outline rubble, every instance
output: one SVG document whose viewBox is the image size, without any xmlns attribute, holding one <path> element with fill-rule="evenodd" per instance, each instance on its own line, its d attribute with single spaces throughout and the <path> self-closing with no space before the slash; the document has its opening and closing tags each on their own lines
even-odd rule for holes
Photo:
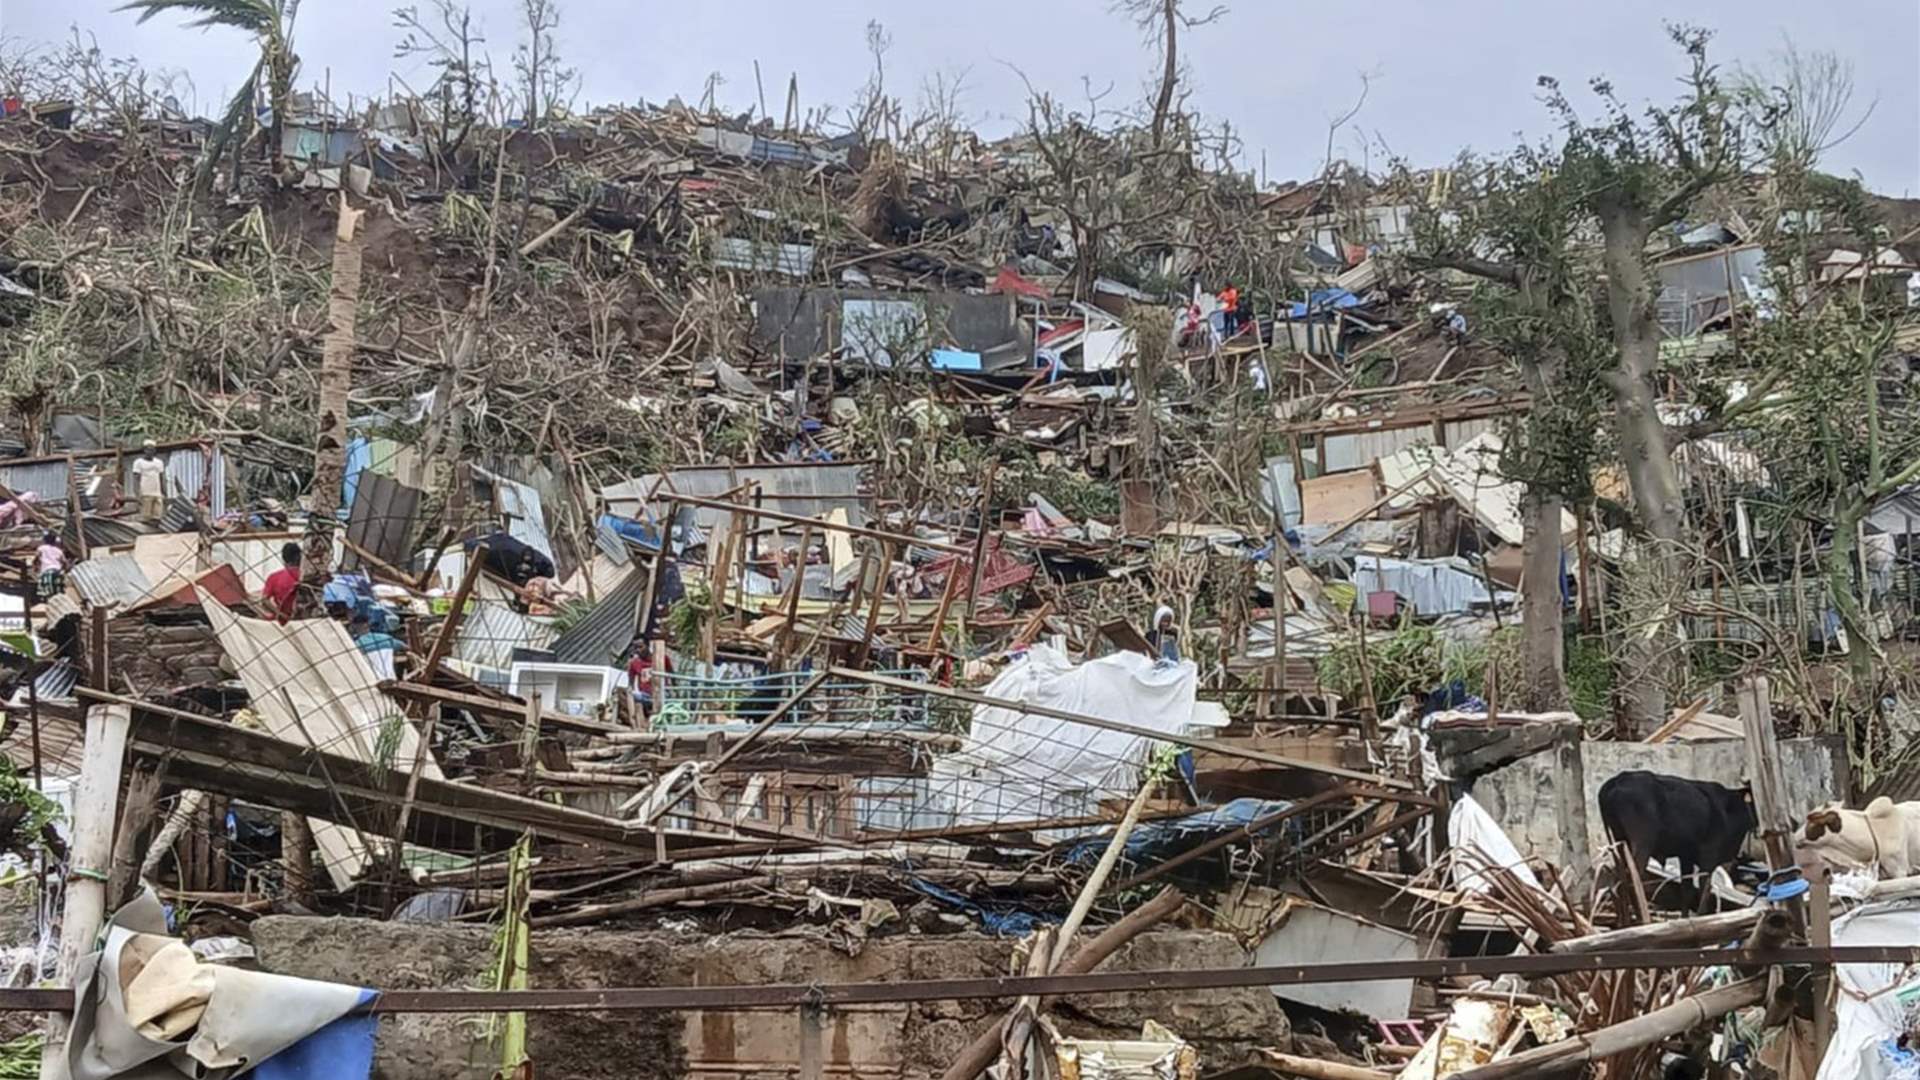
<svg viewBox="0 0 1920 1080">
<path fill-rule="evenodd" d="M 1789 175 L 1721 177 L 1642 251 L 1660 380 L 1644 380 L 1689 548 L 1670 586 L 1631 447 L 1584 444 L 1610 374 L 1552 368 L 1613 362 L 1612 342 L 1516 339 L 1487 236 L 1454 250 L 1434 239 L 1510 198 L 1468 166 L 1262 185 L 1205 155 L 1193 124 L 1105 127 L 1037 99 L 1028 131 L 993 143 L 936 121 L 841 131 L 672 103 L 479 123 L 448 150 L 431 96 L 394 96 L 353 108 L 294 92 L 283 116 L 228 153 L 211 125 L 45 100 L 0 118 L 0 348 L 16 358 L 0 467 L 6 845 L 71 955 L 145 883 L 206 958 L 388 991 L 375 1066 L 389 1076 L 821 1074 L 1401 1078 L 1655 1075 L 1665 1053 L 1761 1077 L 1760 1060 L 1838 1061 L 1876 1049 L 1905 1015 L 1821 995 L 1909 985 L 1833 959 L 1833 945 L 1880 946 L 1907 909 L 1795 860 L 1794 828 L 1824 806 L 1916 791 L 1912 686 L 1895 664 L 1915 626 L 1910 408 L 1912 232 L 1787 249 Z M 1710 885 L 1727 912 L 1667 918 L 1665 868 L 1627 865 L 1589 807 L 1606 778 L 1633 768 L 1751 787 L 1760 845 Z M 1862 372 L 1875 425 L 1853 506 L 1762 418 L 1788 394 L 1823 325 L 1779 345 L 1826 291 L 1886 289 Z M 458 990 L 503 995 L 506 1036 L 437 1018 Z M 1570 232 L 1571 312 L 1605 292 L 1596 237 Z M 1638 652 L 1672 635 L 1656 723 L 1637 723 Z M 641 992 L 720 987 L 745 995 L 691 1006 Z M 22 985 L 81 970 L 42 947 Z M 963 979 L 1005 979 L 999 994 L 941 995 Z M 1120 972 L 1171 981 L 1101 990 Z"/>
</svg>

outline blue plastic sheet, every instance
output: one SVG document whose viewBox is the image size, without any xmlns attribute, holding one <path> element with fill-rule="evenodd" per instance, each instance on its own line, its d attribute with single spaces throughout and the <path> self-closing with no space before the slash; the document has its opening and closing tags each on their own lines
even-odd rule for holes
<svg viewBox="0 0 1920 1080">
<path fill-rule="evenodd" d="M 1009 906 L 1001 906 L 996 910 L 985 907 L 959 894 L 915 877 L 909 877 L 908 882 L 912 888 L 963 913 L 978 919 L 987 930 L 999 936 L 1023 936 L 1031 933 L 1040 926 L 1058 924 L 1060 919 L 1050 915 L 1025 911 Z"/>
<path fill-rule="evenodd" d="M 377 990 L 363 989 L 357 1010 L 326 1025 L 299 1042 L 261 1062 L 249 1075 L 257 1080 L 366 1080 L 371 1075 L 378 1018 L 365 1010 L 378 995 Z"/>
<path fill-rule="evenodd" d="M 1129 835 L 1124 846 L 1124 854 L 1132 862 L 1163 859 L 1212 837 L 1245 827 L 1260 818 L 1281 812 L 1293 805 L 1289 801 L 1239 798 L 1211 810 L 1179 818 L 1138 824 Z M 1111 829 L 1073 842 L 1066 855 L 1067 861 L 1074 863 L 1095 863 L 1110 842 Z M 1286 820 L 1271 827 L 1297 832 L 1297 820 Z"/>
</svg>

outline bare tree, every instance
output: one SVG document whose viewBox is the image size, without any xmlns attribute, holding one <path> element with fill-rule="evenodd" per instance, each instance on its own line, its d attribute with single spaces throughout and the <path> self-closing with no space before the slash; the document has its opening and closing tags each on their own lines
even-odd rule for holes
<svg viewBox="0 0 1920 1080">
<path fill-rule="evenodd" d="M 1167 123 L 1174 110 L 1176 91 L 1180 76 L 1178 48 L 1180 31 L 1212 23 L 1226 14 L 1228 8 L 1216 5 L 1205 16 L 1193 16 L 1183 10 L 1184 0 L 1116 0 L 1113 10 L 1132 19 L 1142 31 L 1149 45 L 1158 45 L 1161 51 L 1162 69 L 1151 121 L 1152 144 L 1156 149 L 1163 145 Z"/>
<path fill-rule="evenodd" d="M 1856 118 L 1852 118 L 1855 84 L 1852 62 L 1826 51 L 1803 53 L 1788 39 L 1765 68 L 1739 67 L 1730 81 L 1733 91 L 1753 106 L 1775 113 L 1763 139 L 1765 147 L 1778 168 L 1812 169 L 1824 153 L 1856 133 L 1871 116 L 1878 100 L 1868 102 Z"/>
<path fill-rule="evenodd" d="M 453 0 L 432 0 L 430 11 L 425 16 L 415 4 L 393 10 L 395 25 L 405 33 L 395 47 L 395 58 L 423 57 L 437 74 L 427 93 L 437 100 L 437 124 L 422 126 L 433 154 L 448 168 L 472 131 L 479 117 L 483 89 L 492 83 L 491 63 L 485 54 L 475 55 L 475 48 L 485 42 L 473 27 L 470 8 Z"/>
<path fill-rule="evenodd" d="M 563 64 L 555 43 L 554 32 L 561 24 L 561 10 L 557 0 L 522 0 L 522 15 L 525 38 L 515 51 L 514 64 L 520 95 L 524 98 L 526 107 L 525 124 L 530 129 L 538 125 L 562 101 L 569 98 L 578 85 L 578 71 Z"/>
</svg>

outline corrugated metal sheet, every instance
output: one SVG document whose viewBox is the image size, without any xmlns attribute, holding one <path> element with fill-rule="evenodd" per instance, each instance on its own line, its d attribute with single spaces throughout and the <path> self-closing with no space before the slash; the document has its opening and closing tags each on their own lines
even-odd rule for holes
<svg viewBox="0 0 1920 1080">
<path fill-rule="evenodd" d="M 233 567 L 250 593 L 258 593 L 264 588 L 266 578 L 282 567 L 281 548 L 287 541 L 283 538 L 263 539 L 243 537 L 232 537 L 214 540 L 211 544 L 211 561 L 216 565 L 225 564 Z"/>
<path fill-rule="evenodd" d="M 355 498 L 349 514 L 347 536 L 354 544 L 394 567 L 405 567 L 418 507 L 424 496 L 423 492 L 370 470 L 364 470 L 357 479 Z M 360 569 L 361 557 L 349 547 L 342 556 L 342 567 L 349 570 Z"/>
<path fill-rule="evenodd" d="M 209 450 L 193 447 L 164 452 L 168 494 L 197 502 L 204 489 L 209 499 L 208 511 L 215 519 L 226 513 L 226 463 L 224 453 L 215 443 Z M 137 491 L 132 468 L 139 454 L 125 454 L 120 482 L 123 492 Z"/>
<path fill-rule="evenodd" d="M 802 516 L 822 516 L 837 508 L 846 511 L 849 525 L 866 525 L 866 502 L 858 493 L 864 469 L 859 464 L 819 464 L 741 467 L 690 467 L 677 469 L 664 474 L 648 474 L 603 488 L 601 495 L 614 513 L 638 517 L 643 499 L 654 490 L 713 498 L 748 482 L 759 482 L 765 508 Z M 728 520 L 729 511 L 691 507 L 694 523 L 708 531 Z M 656 503 L 648 508 L 656 517 L 665 504 Z"/>
<path fill-rule="evenodd" d="M 509 668 L 516 648 L 548 649 L 557 635 L 548 620 L 534 618 L 512 609 L 507 590 L 482 575 L 475 583 L 471 602 L 452 647 L 452 653 L 458 659 L 486 667 L 502 669 Z"/>
<path fill-rule="evenodd" d="M 577 664 L 615 664 L 638 631 L 640 608 L 646 585 L 646 574 L 636 567 L 629 567 L 618 585 L 604 596 L 583 619 L 554 641 L 551 647 L 558 662 Z"/>
<path fill-rule="evenodd" d="M 1409 447 L 1434 442 L 1431 425 L 1417 425 L 1406 427 L 1326 437 L 1325 471 L 1329 473 L 1368 467 L 1375 461 Z M 1478 435 L 1494 428 L 1496 421 L 1489 419 L 1449 422 L 1444 427 L 1446 445 L 1456 448 Z"/>
<path fill-rule="evenodd" d="M 492 483 L 498 507 L 507 520 L 507 531 L 513 538 L 534 548 L 551 559 L 554 554 L 546 526 L 546 520 L 540 493 L 531 485 L 510 479 L 476 466 L 473 470 L 475 475 Z"/>
<path fill-rule="evenodd" d="M 153 586 L 132 554 L 121 554 L 92 558 L 78 563 L 69 570 L 67 580 L 81 595 L 88 605 L 95 607 L 128 606 L 146 597 Z"/>
<path fill-rule="evenodd" d="M 815 250 L 812 246 L 755 241 L 747 238 L 722 237 L 715 241 L 714 262 L 718 268 L 775 273 L 803 279 L 810 274 L 814 263 Z"/>
<path fill-rule="evenodd" d="M 0 483 L 15 493 L 32 492 L 43 502 L 65 501 L 68 493 L 69 467 L 65 460 L 29 465 L 0 465 Z"/>
</svg>

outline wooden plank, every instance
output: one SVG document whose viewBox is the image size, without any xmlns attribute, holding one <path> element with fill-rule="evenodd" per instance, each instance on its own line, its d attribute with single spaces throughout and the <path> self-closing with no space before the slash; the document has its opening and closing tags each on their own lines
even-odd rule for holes
<svg viewBox="0 0 1920 1080">
<path fill-rule="evenodd" d="M 1334 524 L 1369 512 L 1379 497 L 1377 481 L 1370 469 L 1358 469 L 1300 481 L 1302 508 L 1301 520 L 1305 524 Z"/>
</svg>

